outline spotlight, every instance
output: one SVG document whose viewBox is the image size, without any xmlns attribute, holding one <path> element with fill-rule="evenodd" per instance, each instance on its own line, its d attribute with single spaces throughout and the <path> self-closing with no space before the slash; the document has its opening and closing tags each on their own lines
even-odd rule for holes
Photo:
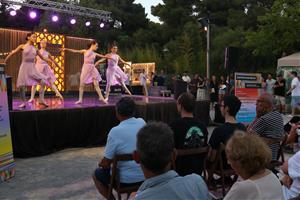
<svg viewBox="0 0 300 200">
<path fill-rule="evenodd" d="M 86 27 L 88 27 L 92 24 L 91 23 L 90 21 L 86 21 L 85 24 Z"/>
<path fill-rule="evenodd" d="M 101 22 L 100 24 L 100 28 L 104 28 L 105 25 L 104 22 Z"/>
<path fill-rule="evenodd" d="M 74 18 L 73 17 L 70 21 L 70 22 L 72 25 L 76 24 L 76 19 Z"/>
<path fill-rule="evenodd" d="M 37 17 L 37 13 L 34 11 L 30 11 L 29 15 L 31 19 L 35 19 Z"/>
<path fill-rule="evenodd" d="M 10 13 L 11 16 L 16 16 L 17 13 L 16 10 L 11 10 Z"/>
<path fill-rule="evenodd" d="M 49 31 L 47 29 L 43 29 L 43 32 L 46 33 Z"/>
<path fill-rule="evenodd" d="M 52 17 L 52 21 L 55 22 L 57 22 L 59 19 L 57 15 L 53 15 Z"/>
</svg>

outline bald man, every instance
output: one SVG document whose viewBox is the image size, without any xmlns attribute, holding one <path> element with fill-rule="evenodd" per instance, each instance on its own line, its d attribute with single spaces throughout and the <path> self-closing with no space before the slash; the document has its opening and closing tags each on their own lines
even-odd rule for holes
<svg viewBox="0 0 300 200">
<path fill-rule="evenodd" d="M 272 151 L 272 160 L 277 160 L 277 156 L 280 145 L 280 142 L 283 136 L 284 132 L 284 124 L 283 119 L 280 113 L 274 109 L 274 99 L 272 95 L 268 94 L 263 94 L 257 99 L 256 106 L 257 117 L 256 118 L 249 127 L 248 130 L 251 133 L 257 134 L 258 135 L 264 139 Z"/>
</svg>

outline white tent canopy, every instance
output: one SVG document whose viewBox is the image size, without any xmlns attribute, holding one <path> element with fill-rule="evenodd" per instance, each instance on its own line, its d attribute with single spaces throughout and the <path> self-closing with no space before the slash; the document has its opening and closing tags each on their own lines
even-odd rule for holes
<svg viewBox="0 0 300 200">
<path fill-rule="evenodd" d="M 300 52 L 298 52 L 293 54 L 292 54 L 288 56 L 280 58 L 279 60 L 278 58 L 278 62 L 277 66 L 278 68 L 281 67 L 290 67 L 294 66 L 296 67 L 300 67 Z"/>
</svg>

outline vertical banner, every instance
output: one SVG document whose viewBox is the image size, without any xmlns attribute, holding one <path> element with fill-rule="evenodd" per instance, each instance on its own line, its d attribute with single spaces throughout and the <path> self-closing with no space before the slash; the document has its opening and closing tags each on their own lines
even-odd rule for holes
<svg viewBox="0 0 300 200">
<path fill-rule="evenodd" d="M 13 153 L 11 137 L 10 126 L 9 117 L 7 92 L 6 77 L 4 73 L 4 67 L 1 63 L 0 66 L 0 183 L 9 179 L 14 176 L 15 168 L 14 170 L 15 165 L 13 157 Z"/>
<path fill-rule="evenodd" d="M 261 95 L 262 90 L 261 89 L 262 82 L 262 78 L 261 74 L 257 73 L 235 73 L 235 95 L 240 99 L 242 103 L 241 108 L 237 115 L 237 121 L 242 123 L 247 124 L 251 123 L 254 119 L 256 115 L 256 102 L 257 98 Z"/>
</svg>

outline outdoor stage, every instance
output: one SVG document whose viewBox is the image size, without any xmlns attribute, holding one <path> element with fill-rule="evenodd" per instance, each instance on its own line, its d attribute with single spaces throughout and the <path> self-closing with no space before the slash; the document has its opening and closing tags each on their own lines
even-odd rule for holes
<svg viewBox="0 0 300 200">
<path fill-rule="evenodd" d="M 49 107 L 46 108 L 35 103 L 27 104 L 26 109 L 19 109 L 18 106 L 21 103 L 16 98 L 13 102 L 13 109 L 10 113 L 10 118 L 14 155 L 17 157 L 28 157 L 45 155 L 65 148 L 76 147 L 87 147 L 105 145 L 107 135 L 110 129 L 118 124 L 115 114 L 115 103 L 121 98 L 121 94 L 116 96 L 111 96 L 108 105 L 99 102 L 96 96 L 85 97 L 82 105 L 78 105 L 74 104 L 78 98 L 70 97 L 66 97 L 64 101 L 54 97 L 46 98 Z M 169 123 L 178 117 L 176 102 L 173 98 L 161 97 L 154 97 L 132 96 L 137 105 L 136 116 L 142 118 L 146 121 L 161 121 Z M 198 100 L 195 113 L 204 123 L 208 124 L 209 114 L 209 102 Z"/>
</svg>

